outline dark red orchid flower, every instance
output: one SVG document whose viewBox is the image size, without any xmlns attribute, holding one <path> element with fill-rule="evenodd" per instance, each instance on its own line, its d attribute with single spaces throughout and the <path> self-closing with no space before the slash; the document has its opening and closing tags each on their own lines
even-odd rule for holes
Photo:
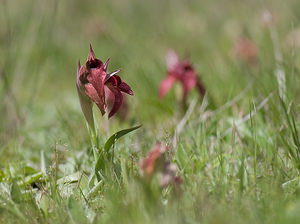
<svg viewBox="0 0 300 224">
<path fill-rule="evenodd" d="M 132 95 L 134 95 L 129 85 L 122 81 L 120 77 L 115 74 L 120 73 L 121 69 L 115 71 L 111 73 L 107 73 L 109 59 L 104 63 L 100 60 L 96 58 L 93 50 L 90 45 L 90 50 L 87 61 L 85 67 L 80 65 L 80 61 L 78 64 L 77 73 L 77 81 L 76 83 L 81 106 L 81 107 L 86 119 L 90 126 L 94 126 L 93 125 L 92 102 L 96 103 L 103 116 L 105 113 L 106 107 L 105 86 L 113 93 L 114 97 L 114 103 L 111 110 L 109 114 L 109 118 L 115 114 L 119 109 L 122 104 L 123 99 L 122 92 Z"/>
<path fill-rule="evenodd" d="M 194 68 L 191 64 L 189 60 L 185 60 L 181 62 L 178 56 L 174 50 L 169 50 L 166 56 L 167 66 L 167 78 L 161 81 L 161 83 L 159 89 L 159 97 L 161 98 L 165 96 L 166 94 L 170 89 L 176 80 L 177 81 L 178 81 L 182 84 L 183 88 L 183 95 L 184 99 L 185 99 L 190 90 L 196 87 L 201 95 L 204 96 L 205 92 L 205 89 L 200 80 Z"/>
<path fill-rule="evenodd" d="M 183 182 L 179 176 L 176 176 L 178 169 L 177 165 L 168 160 L 166 156 L 167 148 L 168 147 L 164 146 L 160 143 L 156 143 L 154 149 L 149 152 L 147 157 L 142 160 L 140 164 L 140 172 L 141 176 L 145 178 L 147 181 L 151 181 L 152 178 L 155 173 L 159 173 L 160 175 L 160 186 L 163 188 L 171 184 L 178 185 L 179 185 Z"/>
</svg>

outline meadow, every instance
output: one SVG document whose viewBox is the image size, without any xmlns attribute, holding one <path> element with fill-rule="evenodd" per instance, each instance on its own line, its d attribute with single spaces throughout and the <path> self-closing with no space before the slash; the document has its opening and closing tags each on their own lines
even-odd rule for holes
<svg viewBox="0 0 300 224">
<path fill-rule="evenodd" d="M 90 0 L 36 1 L 0 0 L 0 223 L 221 223 L 298 223 L 300 219 L 300 147 L 299 128 L 300 34 L 300 2 L 296 0 L 225 0 L 180 0 L 150 1 L 130 0 L 102 1 Z M 98 139 L 93 138 L 81 109 L 76 86 L 76 77 L 78 59 L 85 65 L 91 44 L 97 58 L 104 62 L 110 57 L 108 72 L 123 68 L 118 75 L 132 88 L 133 96 L 127 96 L 128 112 L 125 120 L 116 115 L 108 119 L 94 106 L 94 116 L 97 120 Z M 166 54 L 170 48 L 176 51 L 181 60 L 188 58 L 199 76 L 206 91 L 204 97 L 195 88 L 190 91 L 183 107 L 181 99 L 183 92 L 180 82 L 176 82 L 163 98 L 158 97 L 160 82 L 167 77 Z M 173 182 L 162 187 L 160 180 L 163 171 L 158 167 L 150 179 L 143 175 L 142 162 L 156 146 L 157 141 L 166 149 L 163 161 L 175 166 L 178 183 Z M 107 145 L 106 140 L 115 133 L 139 125 L 143 126 L 119 138 Z M 240 43 L 241 39 L 252 43 L 245 51 Z M 102 148 L 109 150 L 109 156 L 100 157 Z"/>
</svg>

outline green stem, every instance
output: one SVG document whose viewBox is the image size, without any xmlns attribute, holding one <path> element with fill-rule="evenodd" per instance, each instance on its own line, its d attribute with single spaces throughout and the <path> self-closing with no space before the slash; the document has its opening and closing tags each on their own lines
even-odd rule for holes
<svg viewBox="0 0 300 224">
<path fill-rule="evenodd" d="M 98 142 L 96 134 L 93 132 L 91 134 L 91 140 L 93 153 L 95 161 L 97 161 L 98 157 L 97 154 L 98 156 L 97 150 L 98 146 Z"/>
<path fill-rule="evenodd" d="M 91 142 L 92 146 L 93 153 L 95 161 L 97 161 L 98 157 L 98 153 L 99 143 L 97 134 L 96 129 L 96 127 L 91 128 L 88 124 L 87 122 L 87 126 Z"/>
</svg>

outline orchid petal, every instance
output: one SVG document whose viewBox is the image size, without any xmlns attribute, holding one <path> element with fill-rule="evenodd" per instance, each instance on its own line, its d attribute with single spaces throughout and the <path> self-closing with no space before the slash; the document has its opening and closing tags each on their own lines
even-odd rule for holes
<svg viewBox="0 0 300 224">
<path fill-rule="evenodd" d="M 196 85 L 198 90 L 200 94 L 204 97 L 206 91 L 202 83 L 198 80 L 197 81 Z"/>
<path fill-rule="evenodd" d="M 87 77 L 87 78 L 89 82 L 93 87 L 94 91 L 93 89 L 92 91 L 90 86 L 88 91 L 87 89 L 87 85 L 85 85 L 86 89 L 91 95 L 89 95 L 94 102 L 96 103 L 100 110 L 102 114 L 102 116 L 105 112 L 105 100 L 104 85 L 106 74 L 101 67 L 99 68 L 90 69 L 90 73 Z M 95 90 L 97 94 L 95 94 L 94 90 Z"/>
<path fill-rule="evenodd" d="M 97 91 L 92 84 L 89 83 L 85 85 L 85 92 L 87 96 L 88 96 L 95 102 L 102 114 L 103 115 L 105 114 L 105 110 L 106 108 L 105 102 L 102 97 L 100 97 Z"/>
<path fill-rule="evenodd" d="M 106 71 L 108 67 L 108 63 L 110 59 L 109 57 L 104 64 L 103 69 L 105 71 Z"/>
<path fill-rule="evenodd" d="M 162 98 L 163 98 L 170 89 L 175 81 L 176 79 L 177 78 L 172 75 L 169 75 L 168 77 L 161 81 L 159 89 L 159 97 Z"/>
<path fill-rule="evenodd" d="M 95 60 L 96 59 L 95 54 L 92 48 L 92 46 L 90 43 L 90 51 L 88 57 L 88 61 Z"/>
<path fill-rule="evenodd" d="M 142 175 L 150 176 L 154 174 L 153 173 L 157 165 L 158 160 L 164 157 L 164 153 L 166 152 L 166 147 L 162 146 L 160 143 L 156 143 L 154 148 L 149 152 L 146 158 L 141 161 L 140 166 L 140 170 Z"/>
<path fill-rule="evenodd" d="M 176 69 L 176 66 L 177 68 L 179 64 L 180 66 L 180 61 L 178 56 L 176 52 L 172 49 L 168 51 L 166 56 L 167 66 L 168 70 L 172 70 Z"/>
<path fill-rule="evenodd" d="M 131 89 L 129 85 L 122 81 L 121 85 L 120 83 L 119 86 L 119 90 L 130 95 L 133 95 L 133 91 Z"/>
<path fill-rule="evenodd" d="M 119 89 L 115 86 L 111 84 L 107 85 L 107 86 L 113 94 L 114 96 L 114 103 L 112 108 L 110 112 L 109 111 L 109 116 L 108 116 L 109 118 L 113 116 L 119 109 L 122 104 L 123 100 L 123 98 L 122 94 Z"/>
<path fill-rule="evenodd" d="M 122 80 L 118 75 L 116 75 L 112 77 L 116 80 L 117 84 L 119 90 L 130 95 L 133 95 L 133 91 L 132 91 L 130 86 L 123 81 Z"/>
<path fill-rule="evenodd" d="M 113 76 L 120 72 L 122 69 L 119 69 L 106 75 L 106 77 L 105 81 L 106 81 Z"/>
<path fill-rule="evenodd" d="M 181 81 L 183 86 L 184 92 L 184 96 L 186 96 L 191 89 L 195 87 L 197 82 L 197 78 L 193 70 L 192 71 L 186 72 L 182 78 L 181 77 Z"/>
</svg>

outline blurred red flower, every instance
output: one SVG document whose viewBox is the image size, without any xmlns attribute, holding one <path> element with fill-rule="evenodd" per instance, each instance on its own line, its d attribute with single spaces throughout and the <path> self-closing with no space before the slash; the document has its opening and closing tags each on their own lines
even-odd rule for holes
<svg viewBox="0 0 300 224">
<path fill-rule="evenodd" d="M 90 45 L 90 50 L 87 61 L 85 67 L 80 65 L 80 61 L 78 64 L 77 73 L 77 80 L 76 84 L 82 110 L 87 121 L 91 126 L 93 125 L 92 102 L 96 103 L 103 116 L 105 114 L 106 106 L 106 101 L 104 87 L 106 86 L 112 93 L 114 97 L 114 102 L 111 110 L 109 114 L 109 118 L 115 114 L 119 109 L 122 104 L 123 100 L 122 92 L 132 95 L 134 95 L 129 85 L 122 81 L 120 77 L 116 74 L 120 72 L 120 69 L 115 71 L 111 73 L 107 73 L 108 63 L 109 59 L 104 63 L 100 60 L 96 58 L 93 50 Z"/>
<path fill-rule="evenodd" d="M 203 85 L 200 81 L 199 77 L 198 77 L 194 68 L 191 64 L 189 60 L 185 60 L 181 62 L 178 56 L 174 50 L 169 50 L 166 56 L 167 66 L 167 77 L 163 80 L 161 81 L 159 89 L 159 96 L 160 98 L 164 97 L 166 93 L 170 90 L 175 81 L 179 81 L 182 84 L 183 88 L 183 98 L 185 99 L 187 95 L 192 88 L 197 87 L 198 91 L 203 97 L 205 93 L 205 89 Z"/>
</svg>

